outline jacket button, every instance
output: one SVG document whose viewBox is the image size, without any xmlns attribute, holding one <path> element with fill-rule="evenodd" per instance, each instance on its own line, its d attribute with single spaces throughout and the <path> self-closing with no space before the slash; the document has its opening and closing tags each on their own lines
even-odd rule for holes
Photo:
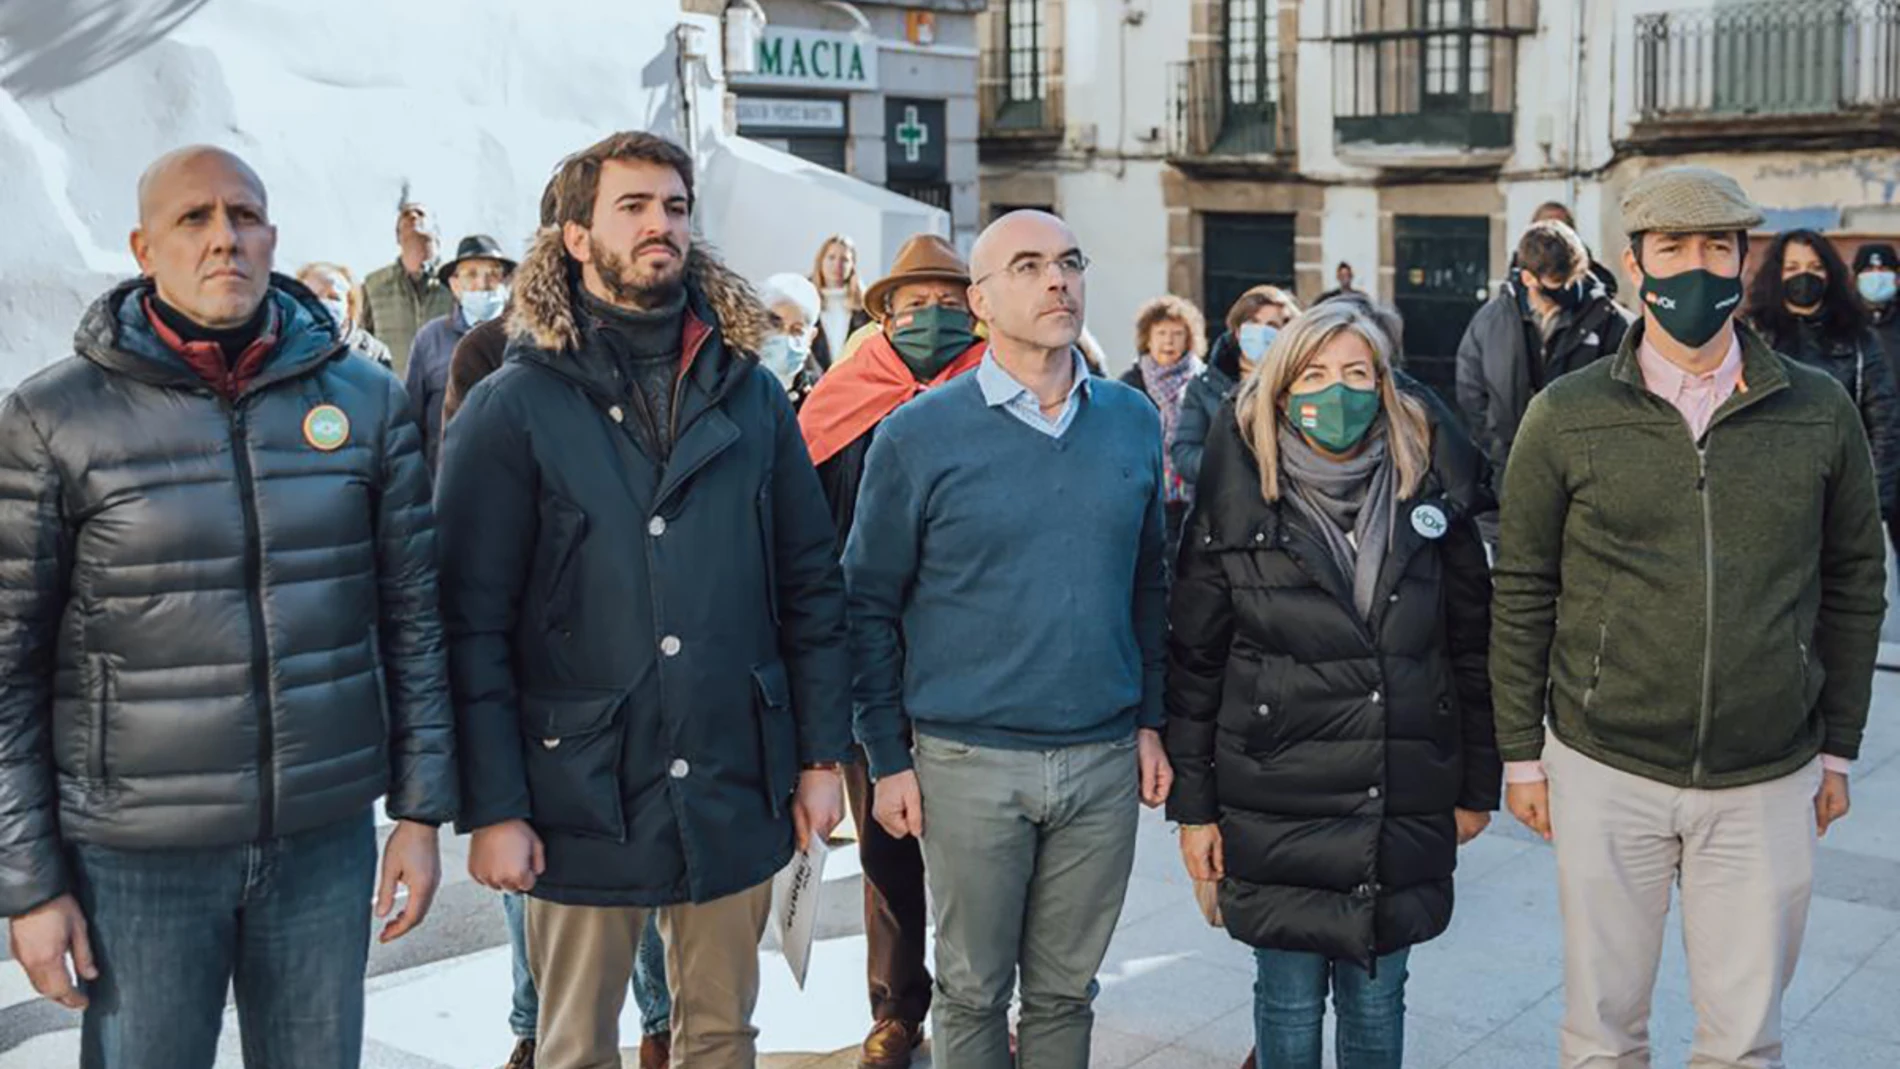
<svg viewBox="0 0 1900 1069">
<path fill-rule="evenodd" d="M 623 409 L 617 405 L 611 407 L 608 411 L 610 418 L 618 424 L 624 422 L 624 414 Z"/>
<path fill-rule="evenodd" d="M 1257 532 L 1254 537 L 1254 543 L 1259 544 L 1266 542 L 1266 534 Z"/>
<path fill-rule="evenodd" d="M 1373 690 L 1369 696 L 1369 701 L 1375 704 L 1379 704 L 1382 700 L 1381 693 L 1377 690 Z"/>
<path fill-rule="evenodd" d="M 1259 716 L 1266 716 L 1270 715 L 1270 705 L 1262 703 L 1258 706 L 1256 711 Z"/>
<path fill-rule="evenodd" d="M 552 750 L 558 747 L 562 741 L 558 738 L 546 738 L 541 741 L 545 749 Z"/>
<path fill-rule="evenodd" d="M 682 644 L 678 636 L 668 635 L 661 640 L 660 649 L 663 655 L 670 658 L 676 656 L 681 652 Z"/>
<path fill-rule="evenodd" d="M 1377 799 L 1381 796 L 1381 789 L 1375 786 L 1368 789 L 1368 798 Z"/>
<path fill-rule="evenodd" d="M 685 759 L 674 759 L 669 768 L 669 775 L 675 779 L 684 779 L 690 774 L 690 766 Z"/>
<path fill-rule="evenodd" d="M 1400 600 L 1400 596 L 1396 591 L 1389 596 L 1388 601 L 1390 603 L 1396 603 Z"/>
<path fill-rule="evenodd" d="M 667 528 L 666 520 L 662 517 L 657 515 L 650 519 L 647 530 L 651 536 L 657 538 L 664 534 Z"/>
</svg>

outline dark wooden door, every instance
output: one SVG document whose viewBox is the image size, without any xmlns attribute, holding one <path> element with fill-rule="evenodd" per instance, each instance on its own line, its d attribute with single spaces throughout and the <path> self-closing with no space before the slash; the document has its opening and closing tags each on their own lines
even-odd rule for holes
<svg viewBox="0 0 1900 1069">
<path fill-rule="evenodd" d="M 1293 293 L 1295 220 L 1292 214 L 1252 214 L 1208 213 L 1203 217 L 1204 231 L 1203 258 L 1203 309 L 1213 334 L 1218 334 L 1230 306 L 1247 290 L 1262 284 L 1273 284 Z"/>
<path fill-rule="evenodd" d="M 1455 403 L 1455 363 L 1457 348 L 1470 321 L 1488 297 L 1490 242 L 1489 217 L 1398 216 L 1395 220 L 1395 304 L 1405 321 L 1404 349 L 1407 371 L 1436 390 L 1447 403 Z"/>
</svg>

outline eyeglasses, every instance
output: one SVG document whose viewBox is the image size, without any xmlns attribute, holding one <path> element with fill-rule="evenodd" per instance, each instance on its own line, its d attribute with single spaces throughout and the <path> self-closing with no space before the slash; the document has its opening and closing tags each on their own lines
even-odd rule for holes
<svg viewBox="0 0 1900 1069">
<path fill-rule="evenodd" d="M 1052 259 L 1033 255 L 1020 258 L 1006 266 L 976 279 L 975 284 L 979 285 L 998 274 L 1007 274 L 1012 282 L 1027 284 L 1044 278 L 1051 264 L 1057 267 L 1065 279 L 1071 281 L 1080 279 L 1092 262 L 1078 250 Z"/>
</svg>

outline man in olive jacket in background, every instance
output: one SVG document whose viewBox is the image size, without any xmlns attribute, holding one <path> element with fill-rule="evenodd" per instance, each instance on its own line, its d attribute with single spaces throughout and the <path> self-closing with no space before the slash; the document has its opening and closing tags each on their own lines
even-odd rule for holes
<svg viewBox="0 0 1900 1069">
<path fill-rule="evenodd" d="M 354 1066 L 361 1057 L 371 893 L 386 916 L 402 882 L 410 900 L 381 935 L 386 943 L 422 921 L 438 883 L 437 826 L 457 814 L 452 724 L 439 619 L 428 477 L 407 395 L 388 369 L 354 353 L 319 300 L 298 282 L 270 273 L 276 242 L 263 184 L 244 162 L 222 150 L 194 146 L 160 158 L 142 178 L 132 248 L 145 277 L 118 285 L 90 308 L 77 331 L 75 354 L 27 380 L 0 405 L 0 813 L 0 911 L 12 918 L 12 951 L 41 995 L 85 1011 L 79 1063 L 86 1069 L 210 1069 L 232 986 L 250 1062 L 285 1067 Z M 383 794 L 395 819 L 378 890 L 372 803 Z"/>
<path fill-rule="evenodd" d="M 1565 930 L 1567 1007 L 1560 1043 L 1565 1069 L 1649 1065 L 1647 1020 L 1673 885 L 1679 883 L 1691 985 L 1700 1016 L 1691 1065 L 1768 1068 L 1782 1065 L 1782 997 L 1796 969 L 1812 891 L 1817 835 L 1848 811 L 1848 769 L 1860 746 L 1884 612 L 1883 534 L 1867 438 L 1853 403 L 1831 377 L 1779 356 L 1735 318 L 1747 232 L 1763 219 L 1732 178 L 1703 168 L 1671 168 L 1638 179 L 1623 199 L 1627 273 L 1639 281 L 1643 314 L 1616 355 L 1557 381 L 1532 400 L 1515 442 L 1505 480 L 1490 659 L 1499 749 L 1507 764 L 1509 808 L 1556 847 Z"/>
</svg>

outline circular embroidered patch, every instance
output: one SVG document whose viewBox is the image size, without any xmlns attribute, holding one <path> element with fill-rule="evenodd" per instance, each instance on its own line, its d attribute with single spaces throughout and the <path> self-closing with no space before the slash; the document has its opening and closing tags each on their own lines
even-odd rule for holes
<svg viewBox="0 0 1900 1069">
<path fill-rule="evenodd" d="M 1448 532 L 1448 520 L 1444 511 L 1435 504 L 1426 503 L 1418 506 L 1411 512 L 1411 523 L 1417 533 L 1425 538 L 1434 540 L 1442 537 Z"/>
<path fill-rule="evenodd" d="M 323 403 L 309 411 L 303 424 L 303 433 L 309 445 L 320 451 L 329 452 L 339 449 L 348 441 L 350 429 L 349 418 L 338 406 Z"/>
</svg>

